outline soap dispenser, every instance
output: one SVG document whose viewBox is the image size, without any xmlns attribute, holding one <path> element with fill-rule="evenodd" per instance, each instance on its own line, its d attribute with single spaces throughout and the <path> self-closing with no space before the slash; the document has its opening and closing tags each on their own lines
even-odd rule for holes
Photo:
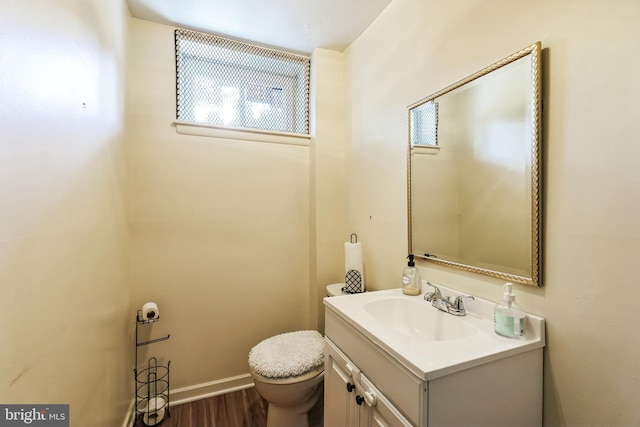
<svg viewBox="0 0 640 427">
<path fill-rule="evenodd" d="M 421 293 L 420 284 L 420 277 L 418 269 L 415 266 L 414 257 L 413 253 L 408 256 L 409 260 L 407 267 L 405 267 L 403 271 L 402 282 L 402 290 L 404 294 L 411 295 L 418 295 Z"/>
<path fill-rule="evenodd" d="M 504 286 L 505 290 L 502 300 L 495 306 L 494 313 L 494 329 L 496 333 L 502 336 L 510 338 L 524 339 L 526 334 L 526 314 L 519 308 L 515 302 L 515 296 L 512 291 L 513 283 L 506 283 Z"/>
</svg>

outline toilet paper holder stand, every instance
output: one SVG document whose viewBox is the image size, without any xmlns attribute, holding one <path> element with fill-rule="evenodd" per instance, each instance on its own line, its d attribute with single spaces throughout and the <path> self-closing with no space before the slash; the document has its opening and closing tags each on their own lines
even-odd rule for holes
<svg viewBox="0 0 640 427">
<path fill-rule="evenodd" d="M 170 360 L 166 366 L 158 365 L 156 357 L 150 358 L 147 364 L 147 368 L 138 373 L 138 348 L 147 345 L 167 340 L 170 338 L 170 334 L 160 338 L 139 342 L 139 326 L 154 323 L 159 320 L 159 316 L 151 319 L 145 319 L 142 314 L 142 310 L 138 310 L 136 314 L 135 359 L 134 373 L 136 396 L 136 405 L 134 409 L 134 416 L 143 415 L 150 417 L 155 416 L 158 411 L 162 410 L 164 413 L 161 418 L 165 416 L 170 416 L 169 407 L 169 376 Z M 158 398 L 164 403 L 159 407 L 154 407 L 154 413 L 149 413 L 152 399 L 157 406 Z M 158 419 L 147 425 L 156 425 L 156 423 L 160 423 L 163 419 Z M 153 419 L 149 417 L 149 422 Z M 166 406 L 166 413 L 164 409 Z"/>
<path fill-rule="evenodd" d="M 135 354 L 135 360 L 134 373 L 137 369 L 138 365 L 138 349 L 139 347 L 167 340 L 170 338 L 170 334 L 164 337 L 154 339 L 146 341 L 140 342 L 138 341 L 139 337 L 139 326 L 156 322 L 159 320 L 159 316 L 151 319 L 145 319 L 142 315 L 142 311 L 138 309 L 136 316 L 136 332 L 135 341 L 136 345 Z"/>
</svg>

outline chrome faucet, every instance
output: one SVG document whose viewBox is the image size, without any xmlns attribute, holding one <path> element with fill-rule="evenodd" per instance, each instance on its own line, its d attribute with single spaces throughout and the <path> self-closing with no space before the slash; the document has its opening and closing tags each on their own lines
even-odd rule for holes
<svg viewBox="0 0 640 427">
<path fill-rule="evenodd" d="M 444 297 L 438 287 L 427 281 L 426 285 L 434 287 L 434 291 L 425 293 L 424 300 L 432 303 L 432 306 L 440 310 L 456 316 L 466 316 L 466 311 L 463 302 L 464 298 L 476 299 L 471 295 L 458 295 L 453 302 L 450 301 L 450 297 Z"/>
</svg>

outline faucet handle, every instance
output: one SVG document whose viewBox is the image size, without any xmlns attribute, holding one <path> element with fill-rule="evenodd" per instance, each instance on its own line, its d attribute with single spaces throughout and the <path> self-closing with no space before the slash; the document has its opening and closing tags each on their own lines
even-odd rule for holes
<svg viewBox="0 0 640 427">
<path fill-rule="evenodd" d="M 430 302 L 433 300 L 434 296 L 442 297 L 442 295 L 440 289 L 435 285 L 427 281 L 425 281 L 426 285 L 430 286 L 434 288 L 434 291 L 425 293 L 424 298 L 426 301 Z"/>
<path fill-rule="evenodd" d="M 454 309 L 455 309 L 462 313 L 465 313 L 465 307 L 464 309 L 463 299 L 468 298 L 474 300 L 475 300 L 474 296 L 470 295 L 466 295 L 462 294 L 462 295 L 457 296 L 454 301 L 453 304 Z"/>
<path fill-rule="evenodd" d="M 440 289 L 435 285 L 427 281 L 425 283 L 429 286 L 433 287 L 434 289 L 434 295 L 438 295 L 440 296 L 442 295 Z"/>
</svg>

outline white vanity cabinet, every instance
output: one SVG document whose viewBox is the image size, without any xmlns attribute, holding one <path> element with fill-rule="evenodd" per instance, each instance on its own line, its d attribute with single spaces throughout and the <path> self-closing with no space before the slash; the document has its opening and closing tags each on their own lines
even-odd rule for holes
<svg viewBox="0 0 640 427">
<path fill-rule="evenodd" d="M 331 341 L 327 340 L 325 350 L 325 404 L 324 424 L 328 426 L 361 427 L 385 426 L 392 427 L 408 427 L 412 425 L 360 371 Z"/>
<path fill-rule="evenodd" d="M 324 418 L 325 425 L 333 427 L 376 426 L 454 427 L 459 426 L 522 427 L 542 426 L 542 388 L 543 344 L 517 343 L 487 334 L 486 339 L 495 341 L 497 350 L 491 354 L 481 349 L 477 354 L 465 347 L 465 342 L 433 343 L 423 347 L 409 337 L 399 338 L 408 348 L 420 348 L 419 365 L 401 351 L 396 352 L 382 331 L 376 335 L 377 326 L 368 328 L 361 325 L 365 317 L 350 318 L 348 311 L 342 311 L 340 304 L 335 298 L 358 298 L 349 296 L 325 299 L 325 332 L 326 336 Z M 460 353 L 451 358 L 452 362 L 443 367 L 437 353 L 443 344 Z M 430 361 L 430 350 L 435 362 Z M 431 365 L 438 367 L 430 370 Z"/>
</svg>

